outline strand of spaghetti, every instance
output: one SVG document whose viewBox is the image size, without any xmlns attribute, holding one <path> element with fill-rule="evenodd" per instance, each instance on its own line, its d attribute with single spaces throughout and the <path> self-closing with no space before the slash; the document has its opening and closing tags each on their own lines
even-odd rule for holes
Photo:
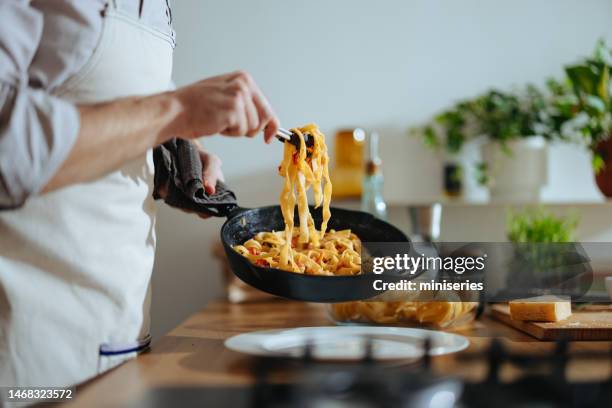
<svg viewBox="0 0 612 408">
<path fill-rule="evenodd" d="M 316 228 L 308 207 L 307 189 L 308 185 L 316 186 L 320 184 L 320 180 L 315 179 L 314 173 L 311 167 L 307 160 L 307 150 L 305 142 L 305 136 L 301 129 L 291 129 L 298 135 L 300 142 L 300 146 L 298 160 L 298 167 L 299 171 L 298 176 L 298 208 L 300 224 L 300 238 L 298 242 L 305 244 L 309 243 L 316 247 L 319 245 L 319 234 Z M 318 157 L 318 153 L 319 143 L 315 140 L 312 154 L 310 159 L 311 163 L 315 163 Z"/>
<path fill-rule="evenodd" d="M 281 166 L 281 173 L 285 179 L 284 187 L 281 193 L 280 201 L 280 205 L 285 225 L 285 241 L 281 251 L 279 264 L 281 268 L 288 268 L 292 270 L 298 267 L 294 263 L 293 255 L 291 250 L 292 234 L 294 226 L 293 216 L 294 216 L 296 197 L 295 199 L 294 187 L 295 171 L 290 167 L 293 157 L 293 151 L 287 142 L 284 148 L 284 157 Z"/>
<path fill-rule="evenodd" d="M 323 167 L 323 156 L 321 153 L 322 148 L 325 144 L 321 134 L 318 130 L 311 129 L 311 135 L 314 139 L 314 148 L 317 152 L 313 151 L 313 158 L 312 162 L 313 178 L 315 180 L 313 184 L 313 189 L 315 205 L 315 208 L 318 208 L 322 203 L 322 198 L 321 183 L 320 181 L 322 177 Z"/>
<path fill-rule="evenodd" d="M 305 179 L 303 165 L 307 157 L 307 153 L 304 138 L 300 131 L 296 129 L 292 129 L 293 132 L 297 133 L 300 141 L 300 148 L 298 152 L 297 166 L 298 170 L 298 182 L 297 186 L 298 196 L 298 211 L 300 235 L 298 242 L 301 243 L 308 243 L 310 240 L 308 221 L 309 212 L 305 184 Z"/>
<path fill-rule="evenodd" d="M 323 202 L 322 215 L 322 222 L 320 230 L 323 237 L 327 229 L 329 220 L 331 217 L 330 205 L 331 201 L 332 189 L 332 185 L 329 174 L 328 164 L 328 160 L 327 148 L 325 144 L 323 144 L 322 165 L 323 170 L 322 174 L 324 182 Z"/>
</svg>

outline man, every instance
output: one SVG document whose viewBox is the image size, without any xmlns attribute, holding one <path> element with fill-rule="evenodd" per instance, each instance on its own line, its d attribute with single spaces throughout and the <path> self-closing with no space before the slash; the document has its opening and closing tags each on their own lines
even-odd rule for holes
<svg viewBox="0 0 612 408">
<path fill-rule="evenodd" d="M 170 9 L 165 0 L 8 0 L 0 3 L 0 222 L 0 386 L 65 386 L 81 382 L 131 357 L 151 343 L 148 334 L 149 285 L 155 246 L 151 148 L 174 138 L 192 139 L 203 135 L 252 136 L 264 131 L 268 143 L 278 129 L 278 120 L 256 83 L 243 71 L 210 78 L 169 92 L 174 42 Z M 221 173 L 219 159 L 203 150 L 205 192 L 212 195 Z"/>
</svg>

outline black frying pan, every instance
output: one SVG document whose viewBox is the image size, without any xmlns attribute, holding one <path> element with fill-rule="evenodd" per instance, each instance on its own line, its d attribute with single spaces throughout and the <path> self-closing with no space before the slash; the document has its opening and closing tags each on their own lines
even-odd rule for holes
<svg viewBox="0 0 612 408">
<path fill-rule="evenodd" d="M 367 274 L 352 276 L 320 276 L 308 275 L 254 265 L 246 258 L 237 253 L 232 247 L 243 243 L 261 231 L 282 231 L 285 226 L 280 207 L 272 206 L 250 209 L 239 208 L 236 204 L 215 207 L 213 215 L 228 218 L 221 229 L 221 239 L 233 273 L 244 282 L 260 290 L 278 296 L 294 300 L 329 303 L 334 302 L 342 302 L 367 299 L 381 293 L 373 288 L 373 280 L 381 278 L 377 275 Z M 328 228 L 337 230 L 350 229 L 359 237 L 366 247 L 368 242 L 408 242 L 406 235 L 392 225 L 364 212 L 336 208 L 332 208 Z M 322 216 L 321 209 L 311 207 L 310 210 L 316 225 L 320 225 Z"/>
</svg>

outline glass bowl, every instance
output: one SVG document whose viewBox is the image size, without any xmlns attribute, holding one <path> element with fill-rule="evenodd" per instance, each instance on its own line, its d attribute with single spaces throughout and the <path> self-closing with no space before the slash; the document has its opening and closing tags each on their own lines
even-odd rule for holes
<svg viewBox="0 0 612 408">
<path fill-rule="evenodd" d="M 343 303 L 327 304 L 327 311 L 330 318 L 337 324 L 368 324 L 395 325 L 441 329 L 457 328 L 468 325 L 475 319 L 478 308 L 478 302 L 460 301 L 356 301 Z"/>
</svg>

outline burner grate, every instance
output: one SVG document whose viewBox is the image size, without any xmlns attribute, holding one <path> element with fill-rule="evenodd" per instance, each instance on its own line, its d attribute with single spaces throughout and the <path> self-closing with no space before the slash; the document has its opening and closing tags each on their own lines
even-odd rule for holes
<svg viewBox="0 0 612 408">
<path fill-rule="evenodd" d="M 353 363 L 323 363 L 313 358 L 312 344 L 305 344 L 302 360 L 276 357 L 264 357 L 256 359 L 252 368 L 255 380 L 251 387 L 223 387 L 159 388 L 152 391 L 134 407 L 180 406 L 185 407 L 218 406 L 283 408 L 354 407 L 433 407 L 440 408 L 449 407 L 502 408 L 518 406 L 608 408 L 612 406 L 612 375 L 603 381 L 578 383 L 569 382 L 565 375 L 566 368 L 576 353 L 568 354 L 569 342 L 559 341 L 552 352 L 542 355 L 521 354 L 509 351 L 500 340 L 492 340 L 485 353 L 457 355 L 460 363 L 472 360 L 485 361 L 488 368 L 486 377 L 481 382 L 467 382 L 435 372 L 430 353 L 432 341 L 426 340 L 423 345 L 425 351 L 422 358 L 403 365 L 377 361 L 372 356 L 372 339 L 365 339 L 364 344 L 364 356 L 362 361 Z M 502 381 L 501 369 L 505 364 L 511 364 L 522 374 L 514 381 Z M 582 351 L 579 356 L 612 360 L 612 347 L 609 353 Z"/>
</svg>

